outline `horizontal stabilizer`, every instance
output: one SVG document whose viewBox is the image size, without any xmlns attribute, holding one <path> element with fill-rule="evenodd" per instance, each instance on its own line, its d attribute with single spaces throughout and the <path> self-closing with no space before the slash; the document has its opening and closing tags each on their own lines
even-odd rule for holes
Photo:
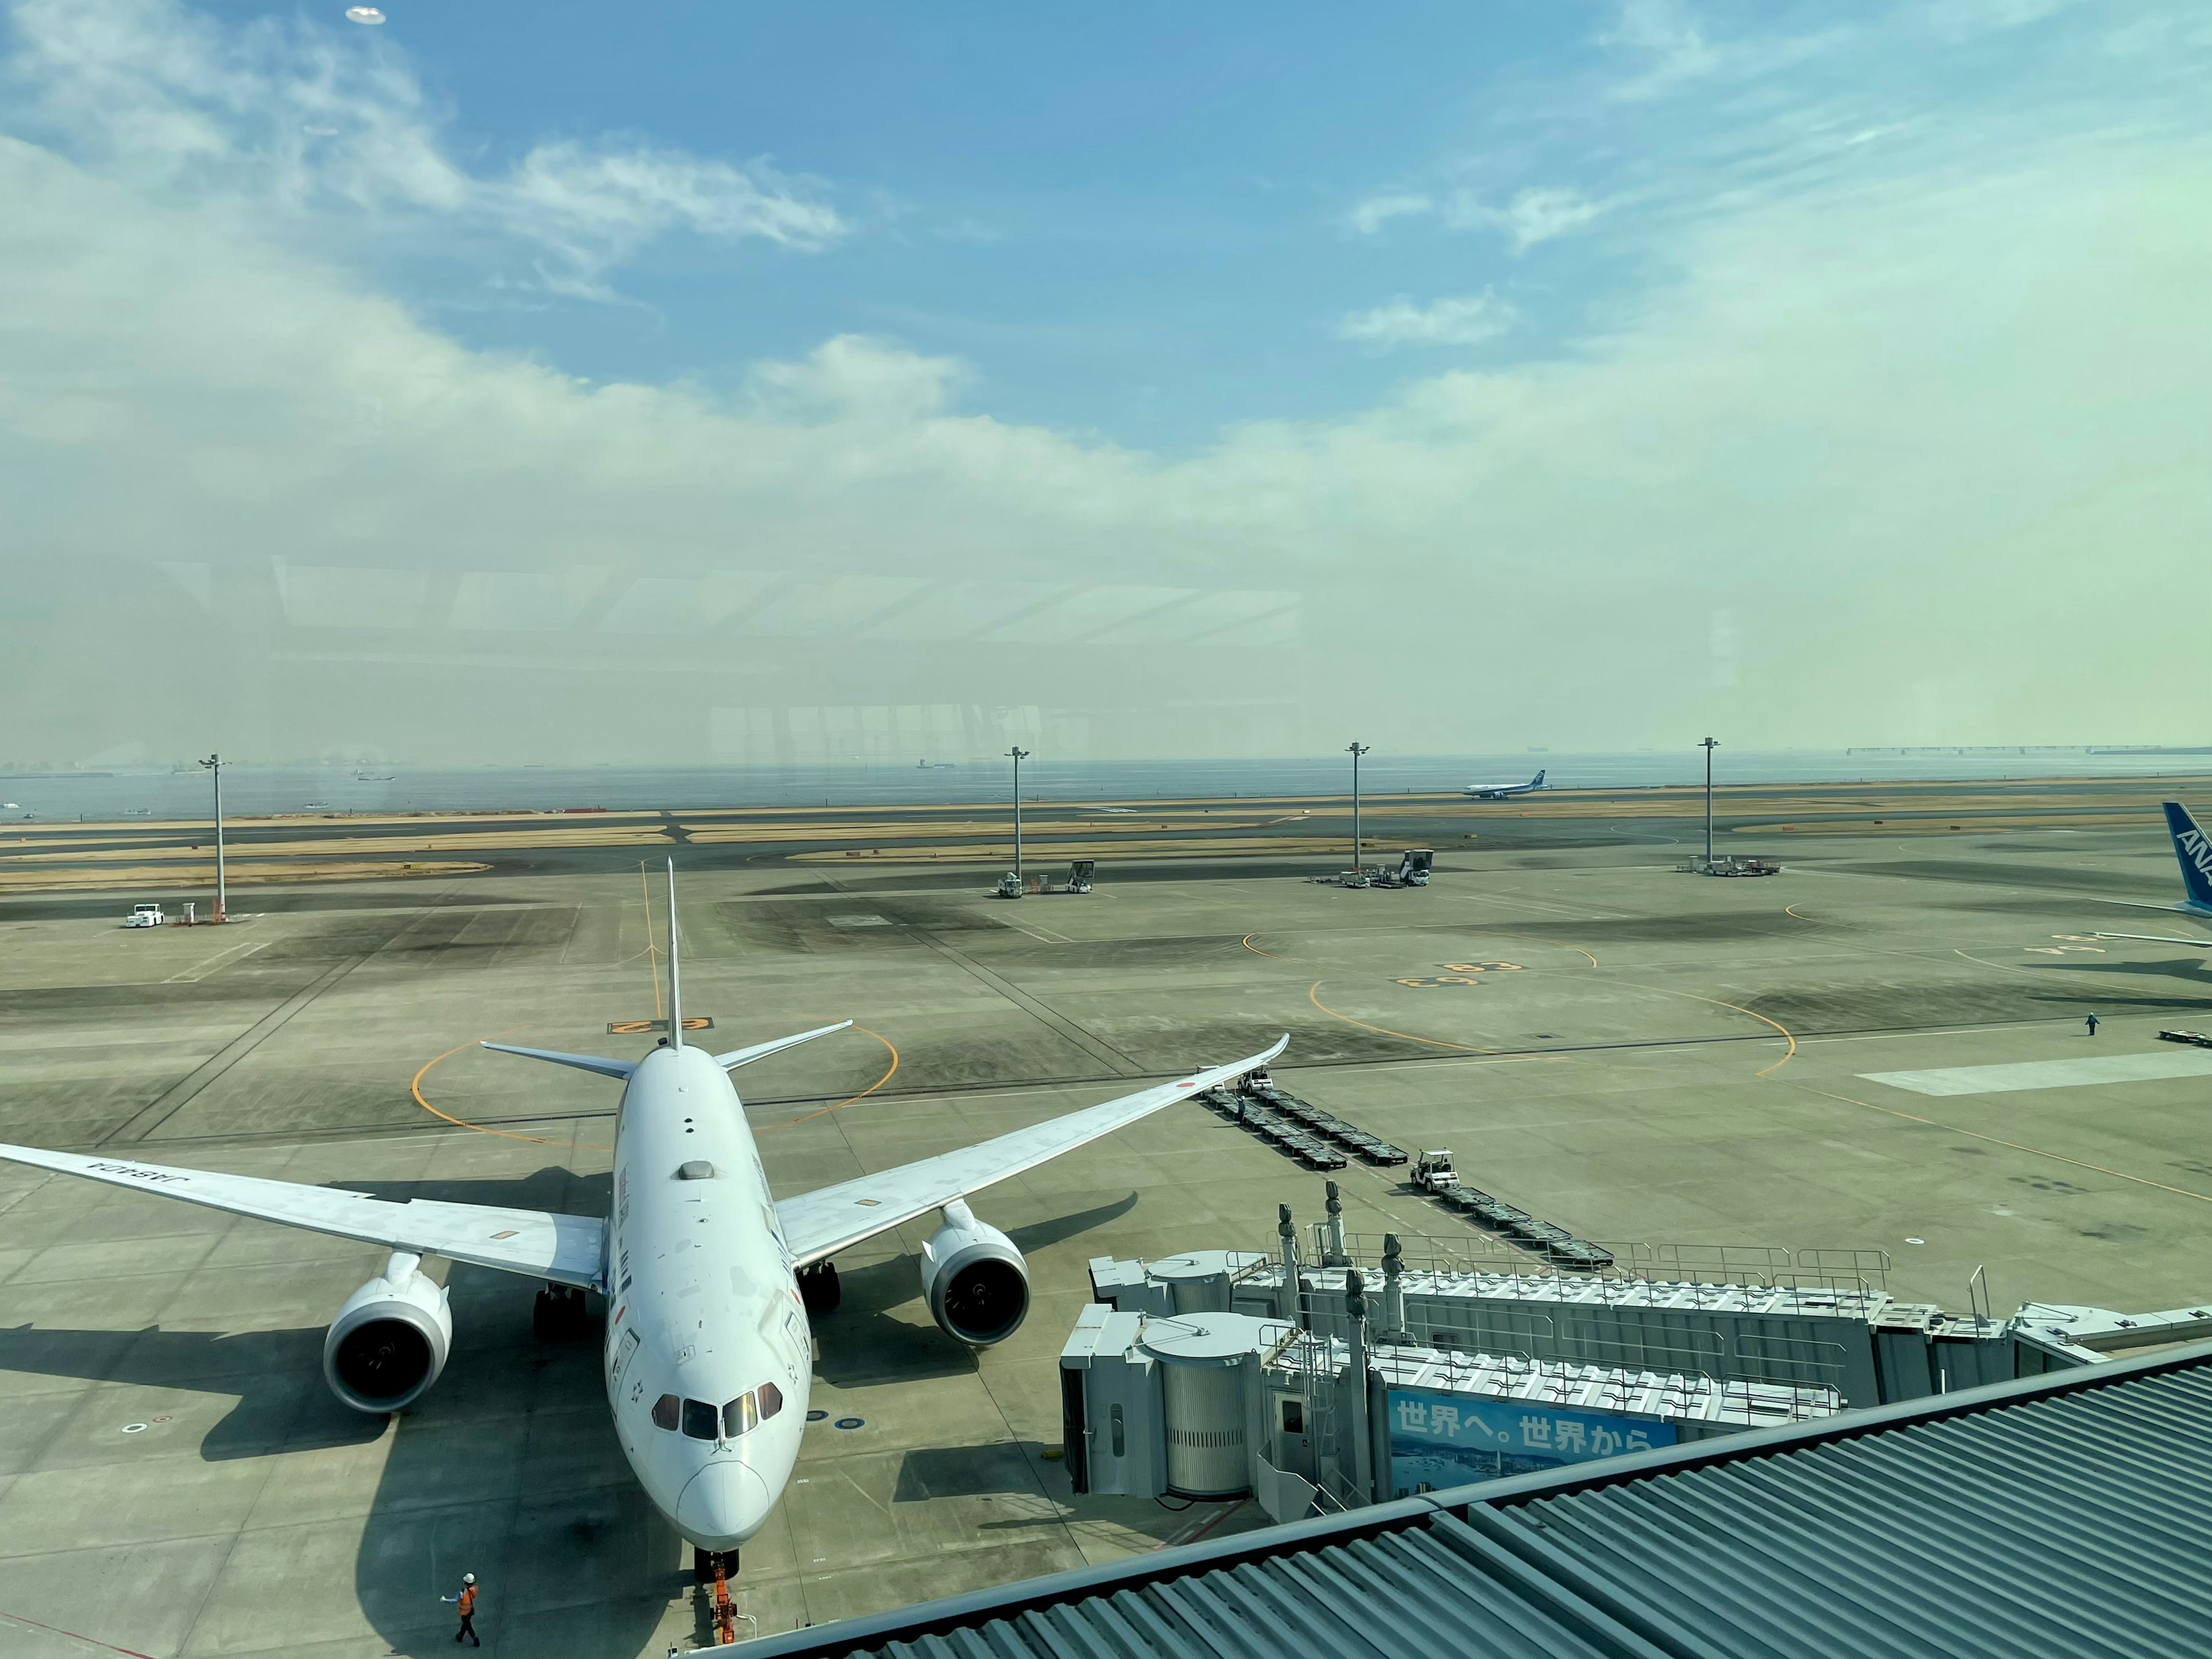
<svg viewBox="0 0 2212 1659">
<path fill-rule="evenodd" d="M 849 1029 L 854 1022 L 848 1020 L 716 1055 L 715 1063 L 726 1070 L 739 1066 L 814 1038 Z"/>
<path fill-rule="evenodd" d="M 634 1073 L 636 1063 L 612 1058 L 546 1050 L 485 1042 L 479 1045 L 486 1048 L 568 1066 L 626 1080 Z"/>
</svg>

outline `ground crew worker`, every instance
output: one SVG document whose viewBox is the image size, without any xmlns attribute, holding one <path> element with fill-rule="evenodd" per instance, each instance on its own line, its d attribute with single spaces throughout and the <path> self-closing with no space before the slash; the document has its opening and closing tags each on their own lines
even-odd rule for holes
<svg viewBox="0 0 2212 1659">
<path fill-rule="evenodd" d="M 473 1627 L 473 1615 L 477 1596 L 477 1580 L 472 1571 L 463 1575 L 463 1589 L 458 1595 L 441 1597 L 445 1602 L 457 1603 L 460 1623 L 454 1639 L 458 1644 L 465 1636 L 472 1644 L 481 1647 L 481 1642 Z"/>
<path fill-rule="evenodd" d="M 2100 1022 L 2099 1017 L 2093 1012 L 2087 1015 L 2086 1021 L 2088 1036 L 2094 1038 Z"/>
</svg>

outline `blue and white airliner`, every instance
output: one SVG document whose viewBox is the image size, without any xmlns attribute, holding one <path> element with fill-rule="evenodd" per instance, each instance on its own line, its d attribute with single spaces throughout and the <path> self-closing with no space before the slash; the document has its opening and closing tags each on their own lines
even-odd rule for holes
<svg viewBox="0 0 2212 1659">
<path fill-rule="evenodd" d="M 2182 803 L 2169 801 L 2162 805 L 2183 879 L 2185 898 L 2171 906 L 2136 905 L 2131 908 L 2160 910 L 2203 919 L 2212 925 L 2212 843 Z M 2188 938 L 2097 932 L 2091 937 L 2181 945 L 2212 951 L 2212 937 Z"/>
<path fill-rule="evenodd" d="M 1468 787 L 1463 793 L 1467 797 L 1484 800 L 1503 799 L 1537 791 L 1545 787 L 1546 771 L 1540 770 L 1526 784 L 1477 784 Z"/>
<path fill-rule="evenodd" d="M 1024 1322 L 1030 1300 L 1026 1261 L 1007 1235 L 974 1215 L 969 1196 L 1274 1059 L 1288 1043 L 965 1148 L 781 1200 L 774 1199 L 730 1071 L 799 1043 L 847 1029 L 850 1021 L 717 1054 L 684 1042 L 671 864 L 668 1036 L 637 1061 L 486 1043 L 483 1046 L 620 1080 L 610 1215 L 607 1218 L 424 1200 L 392 1201 L 351 1191 L 159 1166 L 125 1156 L 89 1156 L 0 1144 L 7 1159 L 388 1249 L 385 1267 L 343 1303 L 326 1334 L 322 1364 L 327 1384 L 346 1405 L 369 1414 L 404 1411 L 437 1382 L 455 1335 L 446 1289 L 421 1268 L 429 1256 L 539 1278 L 538 1328 L 584 1328 L 584 1291 L 605 1297 L 604 1383 L 621 1445 L 641 1486 L 685 1539 L 726 1565 L 767 1521 L 790 1478 L 806 1417 L 812 1360 L 809 1317 L 836 1306 L 836 1255 L 935 1209 L 942 1219 L 921 1251 L 921 1285 L 935 1322 L 952 1338 L 980 1350 L 1006 1340 Z"/>
</svg>

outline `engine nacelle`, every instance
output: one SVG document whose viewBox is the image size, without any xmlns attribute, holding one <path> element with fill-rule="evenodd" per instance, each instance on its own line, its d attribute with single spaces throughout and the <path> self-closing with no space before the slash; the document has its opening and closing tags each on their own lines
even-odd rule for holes
<svg viewBox="0 0 2212 1659">
<path fill-rule="evenodd" d="M 1030 1286 L 1024 1258 L 1003 1231 L 976 1220 L 964 1202 L 957 1200 L 944 1206 L 945 1224 L 921 1247 L 922 1287 L 934 1320 L 948 1334 L 975 1348 L 992 1346 L 1010 1337 L 1023 1323 L 1030 1305 Z"/>
<path fill-rule="evenodd" d="M 380 1276 L 370 1280 L 349 1297 L 329 1328 L 323 1350 L 323 1367 L 327 1384 L 342 1401 L 359 1411 L 379 1414 L 401 1410 L 420 1398 L 440 1376 L 451 1349 L 452 1322 L 446 1289 L 421 1272 L 418 1255 L 395 1251 Z"/>
</svg>

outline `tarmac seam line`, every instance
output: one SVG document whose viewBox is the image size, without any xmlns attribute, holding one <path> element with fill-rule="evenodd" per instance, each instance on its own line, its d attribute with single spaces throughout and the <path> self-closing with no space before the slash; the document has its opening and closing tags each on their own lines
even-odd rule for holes
<svg viewBox="0 0 2212 1659">
<path fill-rule="evenodd" d="M 959 951 L 917 927 L 904 930 L 921 943 L 949 959 L 1085 1050 L 1121 1078 L 1146 1075 L 1145 1069 L 1112 1047 Z"/>
<path fill-rule="evenodd" d="M 118 1141 L 143 1142 L 148 1135 L 336 983 L 394 940 L 419 926 L 423 916 L 437 913 L 426 908 L 416 919 L 368 951 L 339 963 L 293 995 L 116 1129 L 94 1144 L 103 1146 Z"/>
</svg>

